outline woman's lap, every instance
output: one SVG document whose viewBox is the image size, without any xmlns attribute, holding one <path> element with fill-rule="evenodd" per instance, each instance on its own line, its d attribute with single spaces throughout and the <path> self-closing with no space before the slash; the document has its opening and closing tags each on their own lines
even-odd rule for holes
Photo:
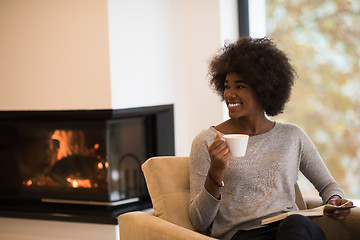
<svg viewBox="0 0 360 240">
<path fill-rule="evenodd" d="M 320 228 L 309 218 L 301 215 L 291 215 L 280 222 L 273 224 L 271 224 L 261 228 L 245 231 L 243 230 L 239 231 L 233 236 L 231 240 L 273 240 L 271 239 L 282 240 L 288 239 L 297 240 L 325 240 L 324 234 Z"/>
</svg>

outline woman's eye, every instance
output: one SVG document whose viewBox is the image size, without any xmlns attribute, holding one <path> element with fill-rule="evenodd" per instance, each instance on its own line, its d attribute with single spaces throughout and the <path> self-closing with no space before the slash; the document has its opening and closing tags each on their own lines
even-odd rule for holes
<svg viewBox="0 0 360 240">
<path fill-rule="evenodd" d="M 234 89 L 243 89 L 247 87 L 244 85 L 239 85 L 234 87 L 236 88 Z M 224 89 L 230 89 L 231 87 L 227 85 L 226 86 L 225 84 Z"/>
</svg>

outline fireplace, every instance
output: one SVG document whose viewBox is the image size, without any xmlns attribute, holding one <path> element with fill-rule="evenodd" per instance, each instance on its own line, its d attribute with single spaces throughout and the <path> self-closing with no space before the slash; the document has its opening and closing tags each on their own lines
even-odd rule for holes
<svg viewBox="0 0 360 240">
<path fill-rule="evenodd" d="M 140 166 L 148 157 L 166 155 L 174 155 L 174 129 L 173 108 L 171 104 L 158 106 L 127 109 L 52 111 L 0 111 L 0 200 L 12 200 L 99 205 L 117 205 L 134 202 L 149 198 L 144 178 Z"/>
</svg>

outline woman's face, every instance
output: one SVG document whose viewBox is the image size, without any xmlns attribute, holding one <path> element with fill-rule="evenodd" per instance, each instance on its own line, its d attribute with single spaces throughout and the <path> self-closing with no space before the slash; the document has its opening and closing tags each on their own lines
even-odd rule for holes
<svg viewBox="0 0 360 240">
<path fill-rule="evenodd" d="M 258 114 L 263 114 L 264 110 L 258 101 L 254 92 L 250 85 L 246 83 L 244 79 L 236 73 L 231 72 L 226 75 L 226 78 L 224 84 L 224 99 L 228 108 L 230 118 L 235 119 L 243 117 L 255 117 L 260 115 Z"/>
</svg>

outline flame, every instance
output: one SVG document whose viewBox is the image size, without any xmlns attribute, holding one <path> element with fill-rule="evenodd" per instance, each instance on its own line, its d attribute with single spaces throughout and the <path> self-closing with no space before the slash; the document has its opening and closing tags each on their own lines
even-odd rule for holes
<svg viewBox="0 0 360 240">
<path fill-rule="evenodd" d="M 51 139 L 60 141 L 59 142 L 59 147 L 57 155 L 57 160 L 59 160 L 63 158 L 71 155 L 78 154 L 85 155 L 83 154 L 87 152 L 85 146 L 85 137 L 83 131 L 61 130 L 56 130 L 52 136 L 51 135 Z"/>
<path fill-rule="evenodd" d="M 64 158 L 69 157 L 75 155 L 86 157 L 91 157 L 99 159 L 99 161 L 97 164 L 97 169 L 101 170 L 108 167 L 108 163 L 103 161 L 101 155 L 97 154 L 100 149 L 100 144 L 96 143 L 91 146 L 86 146 L 85 132 L 81 130 L 58 129 L 53 132 L 50 139 L 51 139 L 50 146 L 49 150 L 51 154 L 51 158 L 50 167 L 55 165 L 57 161 L 61 161 Z M 70 175 L 66 179 L 70 186 L 74 188 L 90 188 L 98 184 L 92 183 L 90 179 L 86 179 L 78 178 L 79 176 Z M 51 179 L 43 178 L 39 179 L 41 180 L 36 181 L 36 185 L 47 185 L 51 183 Z M 30 179 L 29 181 L 23 183 L 23 184 L 30 187 L 33 183 Z"/>
<path fill-rule="evenodd" d="M 91 181 L 88 179 L 73 179 L 69 177 L 68 176 L 67 180 L 72 186 L 74 188 L 82 187 L 85 188 L 89 188 L 93 187 L 91 185 Z"/>
<path fill-rule="evenodd" d="M 29 181 L 23 182 L 23 185 L 25 185 L 29 187 L 30 186 L 33 184 L 32 180 L 27 180 Z"/>
<path fill-rule="evenodd" d="M 98 170 L 99 169 L 103 169 L 104 167 L 104 166 L 100 161 L 97 165 Z"/>
</svg>

